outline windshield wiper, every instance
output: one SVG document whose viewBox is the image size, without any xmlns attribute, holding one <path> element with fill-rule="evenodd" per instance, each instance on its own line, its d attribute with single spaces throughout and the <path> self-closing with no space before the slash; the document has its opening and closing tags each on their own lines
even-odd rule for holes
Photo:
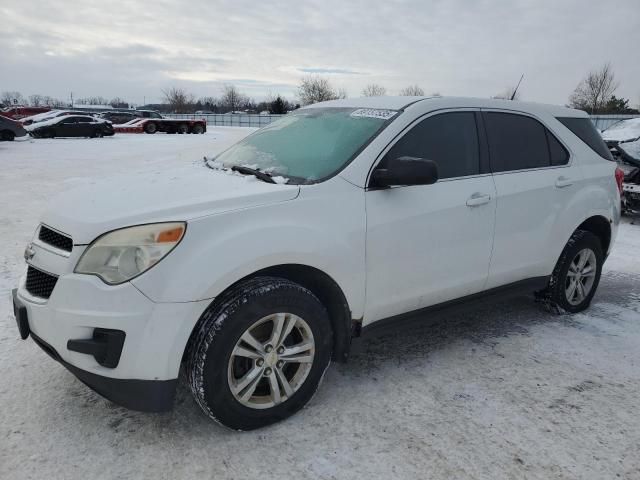
<svg viewBox="0 0 640 480">
<path fill-rule="evenodd" d="M 270 174 L 253 168 L 237 165 L 231 166 L 231 170 L 240 173 L 253 175 L 257 178 L 265 182 L 274 184 L 276 183 Z"/>
</svg>

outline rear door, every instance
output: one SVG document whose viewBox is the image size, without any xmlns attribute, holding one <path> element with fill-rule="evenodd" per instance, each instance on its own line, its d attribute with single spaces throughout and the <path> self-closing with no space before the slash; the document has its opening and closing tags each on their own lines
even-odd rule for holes
<svg viewBox="0 0 640 480">
<path fill-rule="evenodd" d="M 367 278 L 365 323 L 400 314 L 482 291 L 486 282 L 493 236 L 495 209 L 495 191 L 493 179 L 488 170 L 484 137 L 479 137 L 477 127 L 478 114 L 472 110 L 456 110 L 432 113 L 415 121 L 387 150 L 381 161 L 382 168 L 387 159 L 408 156 L 433 160 L 438 164 L 439 180 L 433 185 L 403 186 L 380 190 L 372 189 L 366 192 L 367 231 L 366 236 L 366 262 Z"/>
<path fill-rule="evenodd" d="M 77 121 L 77 117 L 73 116 L 69 116 L 63 118 L 58 124 L 54 126 L 55 132 L 56 135 L 66 137 L 71 136 L 75 136 L 76 127 Z"/>
<path fill-rule="evenodd" d="M 96 124 L 93 117 L 78 117 L 77 120 L 75 136 L 92 136 L 93 132 L 96 127 Z"/>
<path fill-rule="evenodd" d="M 549 275 L 550 256 L 566 243 L 566 238 L 556 238 L 560 216 L 570 203 L 582 178 L 580 168 L 572 163 L 569 149 L 538 119 L 524 113 L 484 110 L 483 115 L 489 146 L 491 167 L 497 191 L 497 201 L 495 235 L 487 288 L 491 288 L 527 279 Z"/>
</svg>

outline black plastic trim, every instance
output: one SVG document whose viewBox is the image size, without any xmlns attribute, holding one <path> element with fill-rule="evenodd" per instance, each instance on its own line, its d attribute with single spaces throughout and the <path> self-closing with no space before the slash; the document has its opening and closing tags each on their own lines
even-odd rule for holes
<svg viewBox="0 0 640 480">
<path fill-rule="evenodd" d="M 123 407 L 134 410 L 148 412 L 162 412 L 171 410 L 173 406 L 178 379 L 164 380 L 153 380 L 119 379 L 102 376 L 85 371 L 66 362 L 60 357 L 56 350 L 32 332 L 31 336 L 35 343 L 43 349 L 48 355 L 61 364 L 87 386 L 105 398 Z"/>
<path fill-rule="evenodd" d="M 438 304 L 383 319 L 362 327 L 361 337 L 373 337 L 388 333 L 398 328 L 405 328 L 414 325 L 422 325 L 438 321 L 443 313 L 464 312 L 472 309 L 474 305 L 488 298 L 508 298 L 525 294 L 531 294 L 546 287 L 549 281 L 549 276 L 543 276 L 523 280 L 491 289 L 481 292 Z"/>
<path fill-rule="evenodd" d="M 93 356 L 98 363 L 103 366 L 109 368 L 116 368 L 119 362 L 123 347 L 126 335 L 124 331 L 118 330 L 99 328 L 95 328 L 91 339 L 84 339 L 68 340 L 67 345 L 68 350 L 77 352 Z"/>
</svg>

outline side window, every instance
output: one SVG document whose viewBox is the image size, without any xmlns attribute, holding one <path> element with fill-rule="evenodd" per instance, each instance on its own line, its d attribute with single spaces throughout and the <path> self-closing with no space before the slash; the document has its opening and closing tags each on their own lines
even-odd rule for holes
<svg viewBox="0 0 640 480">
<path fill-rule="evenodd" d="M 474 112 L 453 112 L 435 115 L 421 121 L 402 137 L 386 154 L 385 159 L 407 156 L 431 160 L 437 163 L 439 178 L 444 179 L 478 174 L 480 170 L 478 138 Z"/>
<path fill-rule="evenodd" d="M 551 160 L 551 165 L 555 166 L 566 165 L 569 160 L 569 154 L 562 144 L 558 140 L 549 130 L 546 130 L 549 147 L 549 152 Z"/>
<path fill-rule="evenodd" d="M 546 129 L 541 123 L 534 119 L 526 116 L 509 113 L 488 112 L 484 114 L 491 160 L 491 168 L 493 172 L 498 172 L 545 167 L 551 165 Z"/>
<path fill-rule="evenodd" d="M 77 117 L 68 117 L 61 121 L 63 122 L 60 123 L 67 124 L 71 124 L 76 123 L 77 119 Z"/>
<path fill-rule="evenodd" d="M 614 160 L 602 137 L 595 127 L 590 119 L 581 117 L 574 118 L 568 117 L 556 117 L 560 122 L 579 138 L 595 152 L 603 158 L 612 161 Z"/>
</svg>

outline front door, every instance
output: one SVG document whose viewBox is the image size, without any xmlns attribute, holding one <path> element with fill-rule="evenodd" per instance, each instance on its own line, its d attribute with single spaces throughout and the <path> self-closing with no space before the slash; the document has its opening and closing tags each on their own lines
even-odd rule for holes
<svg viewBox="0 0 640 480">
<path fill-rule="evenodd" d="M 483 291 L 487 278 L 493 238 L 496 204 L 496 193 L 493 179 L 480 159 L 485 157 L 484 143 L 479 140 L 476 122 L 477 113 L 469 110 L 457 110 L 433 114 L 416 121 L 382 158 L 381 165 L 389 158 L 408 156 L 433 160 L 438 164 L 439 180 L 434 185 L 396 187 L 382 190 L 369 190 L 366 194 L 367 227 L 366 248 L 367 287 L 364 324 Z"/>
</svg>

